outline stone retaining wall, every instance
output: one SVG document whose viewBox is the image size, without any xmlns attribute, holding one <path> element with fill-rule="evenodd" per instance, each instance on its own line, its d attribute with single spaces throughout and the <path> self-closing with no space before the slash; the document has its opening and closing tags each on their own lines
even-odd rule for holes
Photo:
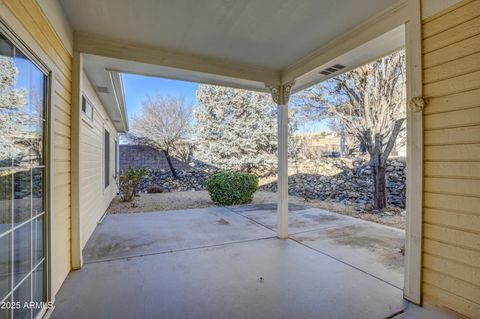
<svg viewBox="0 0 480 319">
<path fill-rule="evenodd" d="M 119 145 L 120 165 L 120 170 L 122 171 L 127 169 L 130 167 L 135 168 L 139 168 L 143 167 L 152 170 L 170 170 L 164 153 L 152 147 L 144 145 Z M 186 163 L 182 162 L 175 158 L 171 158 L 174 169 L 188 169 L 189 166 Z"/>
<path fill-rule="evenodd" d="M 360 206 L 368 210 L 370 209 L 373 196 L 372 169 L 363 160 L 353 161 L 335 159 L 331 159 L 329 164 L 333 170 L 339 171 L 332 175 L 328 175 L 301 173 L 289 176 L 289 194 L 302 197 L 308 199 L 319 199 Z M 406 162 L 398 160 L 389 160 L 386 170 L 387 184 L 387 200 L 388 204 L 401 208 L 405 208 L 406 184 Z M 276 191 L 277 187 L 276 182 L 272 182 L 261 187 L 261 189 L 269 191 Z"/>
<path fill-rule="evenodd" d="M 373 188 L 371 178 L 372 170 L 363 159 L 354 160 L 325 158 L 316 163 L 302 164 L 302 173 L 289 175 L 289 194 L 309 199 L 317 199 L 359 206 L 370 211 L 373 194 Z M 207 180 L 217 170 L 207 169 L 195 169 L 191 167 L 187 170 L 178 170 L 179 179 L 173 179 L 168 170 L 160 170 L 150 171 L 149 175 L 142 180 L 139 190 L 143 192 L 151 185 L 159 185 L 165 192 L 178 191 L 205 190 Z M 387 180 L 387 200 L 389 204 L 401 208 L 405 208 L 406 182 L 406 163 L 401 160 L 389 160 L 386 170 Z M 276 181 L 260 186 L 261 190 L 275 192 L 277 187 Z M 305 168 L 309 165 L 317 168 Z M 313 173 L 303 173 L 308 170 Z"/>
</svg>

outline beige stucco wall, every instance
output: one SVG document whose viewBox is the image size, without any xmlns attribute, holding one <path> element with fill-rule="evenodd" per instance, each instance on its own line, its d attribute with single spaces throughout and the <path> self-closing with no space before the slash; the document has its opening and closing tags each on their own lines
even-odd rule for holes
<svg viewBox="0 0 480 319">
<path fill-rule="evenodd" d="M 115 141 L 118 140 L 118 134 L 86 74 L 82 71 L 82 85 L 81 92 L 90 102 L 94 108 L 93 122 L 82 113 L 79 142 L 80 140 L 80 172 L 79 176 L 80 190 L 80 213 L 81 235 L 82 241 L 81 246 L 84 247 L 95 228 L 99 220 L 105 212 L 114 196 L 117 194 L 117 183 L 114 177 L 115 173 Z M 105 128 L 110 134 L 110 185 L 104 189 L 104 134 Z"/>
<path fill-rule="evenodd" d="M 72 33 L 65 24 L 62 30 L 55 30 L 42 10 L 34 0 L 0 0 L 0 17 L 8 25 L 51 72 L 50 135 L 50 183 L 51 205 L 48 213 L 50 218 L 51 236 L 51 277 L 52 294 L 55 295 L 71 269 L 70 249 L 71 187 L 70 171 L 71 167 L 70 149 L 71 105 L 71 92 L 72 50 L 71 43 L 67 43 L 61 40 L 59 33 L 64 34 Z"/>
<path fill-rule="evenodd" d="M 451 310 L 471 318 L 480 318 L 480 0 L 467 0 L 453 5 L 425 19 L 422 26 L 423 46 L 423 69 L 424 97 L 429 100 L 424 112 L 424 185 L 422 289 L 424 303 Z M 424 6 L 433 2 L 424 0 Z"/>
</svg>

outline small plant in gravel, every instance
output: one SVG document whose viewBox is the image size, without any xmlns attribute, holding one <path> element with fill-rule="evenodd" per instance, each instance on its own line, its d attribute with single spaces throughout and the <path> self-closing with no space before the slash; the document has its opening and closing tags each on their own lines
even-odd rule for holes
<svg viewBox="0 0 480 319">
<path fill-rule="evenodd" d="M 253 199 L 253 195 L 258 187 L 258 177 L 252 174 L 240 172 L 225 172 L 215 174 L 210 177 L 207 183 L 207 189 L 212 200 L 213 201 L 222 205 L 233 205 L 250 203 Z"/>
<path fill-rule="evenodd" d="M 138 188 L 141 178 L 147 174 L 147 170 L 144 168 L 135 169 L 130 167 L 120 175 L 119 180 L 120 195 L 123 202 L 129 202 L 133 201 L 138 192 Z"/>
</svg>

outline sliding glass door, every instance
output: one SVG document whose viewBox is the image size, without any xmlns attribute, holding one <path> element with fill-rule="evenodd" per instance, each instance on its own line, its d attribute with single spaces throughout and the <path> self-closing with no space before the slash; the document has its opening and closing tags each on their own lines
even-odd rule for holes
<svg viewBox="0 0 480 319">
<path fill-rule="evenodd" d="M 45 165 L 46 91 L 47 77 L 26 55 L 0 33 L 0 297 L 1 303 L 0 318 L 34 318 L 41 310 L 40 302 L 45 301 L 45 268 Z"/>
</svg>

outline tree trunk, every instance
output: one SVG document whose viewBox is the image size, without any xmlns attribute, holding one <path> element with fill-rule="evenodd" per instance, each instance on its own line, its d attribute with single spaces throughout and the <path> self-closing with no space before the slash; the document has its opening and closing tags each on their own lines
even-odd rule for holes
<svg viewBox="0 0 480 319">
<path fill-rule="evenodd" d="M 373 194 L 373 206 L 374 210 L 382 211 L 387 206 L 386 181 L 386 161 L 382 159 L 381 154 L 375 154 L 372 158 L 371 164 L 372 168 L 372 176 L 374 189 Z"/>
<path fill-rule="evenodd" d="M 171 172 L 174 178 L 177 179 L 178 177 L 174 167 L 173 166 L 171 159 L 169 155 L 168 151 L 164 151 L 166 150 L 163 151 L 165 155 Z"/>
</svg>

